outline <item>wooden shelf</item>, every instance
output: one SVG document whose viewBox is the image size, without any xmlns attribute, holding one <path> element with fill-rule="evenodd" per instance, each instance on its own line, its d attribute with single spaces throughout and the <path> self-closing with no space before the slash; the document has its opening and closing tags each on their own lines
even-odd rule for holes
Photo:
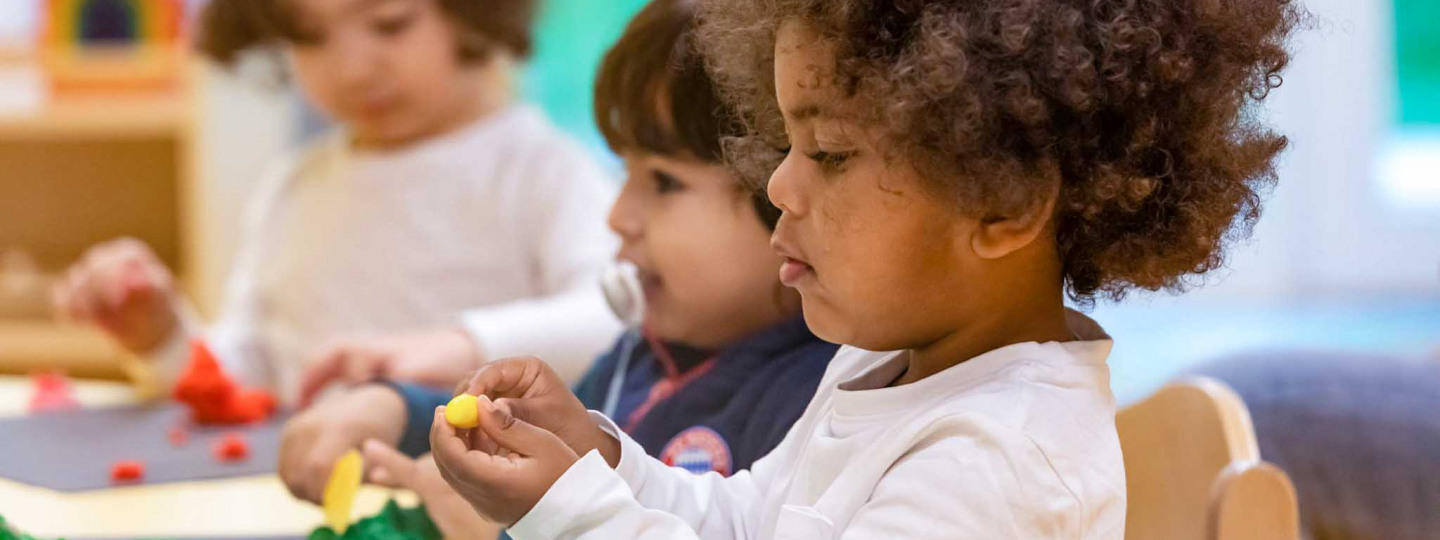
<svg viewBox="0 0 1440 540">
<path fill-rule="evenodd" d="M 113 139 L 170 137 L 179 136 L 189 129 L 191 117 L 189 101 L 178 92 L 156 96 L 124 96 L 85 98 L 66 98 L 52 102 L 33 112 L 11 113 L 0 113 L 0 141 L 13 140 L 99 138 Z"/>
<path fill-rule="evenodd" d="M 122 366 L 127 353 L 97 331 L 40 320 L 36 321 L 11 320 L 0 322 L 0 373 L 23 374 L 42 369 L 64 369 L 70 376 L 117 380 L 127 377 Z"/>
</svg>

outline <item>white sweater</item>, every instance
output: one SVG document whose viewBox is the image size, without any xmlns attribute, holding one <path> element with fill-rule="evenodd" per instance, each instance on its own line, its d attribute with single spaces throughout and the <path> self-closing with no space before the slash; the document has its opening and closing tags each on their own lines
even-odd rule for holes
<svg viewBox="0 0 1440 540">
<path fill-rule="evenodd" d="M 622 328 L 604 302 L 598 275 L 616 251 L 616 242 L 604 223 L 617 186 L 579 146 L 530 106 L 512 106 L 454 132 L 399 150 L 384 153 L 354 150 L 343 132 L 326 138 L 269 174 L 247 209 L 242 241 L 219 319 L 205 335 L 228 369 L 244 382 L 276 389 L 284 402 L 294 399 L 304 362 L 326 339 L 347 335 L 419 330 L 462 324 L 475 337 L 487 359 L 530 354 L 553 360 L 562 373 L 577 377 Z M 187 358 L 185 334 L 200 331 L 193 321 L 154 354 L 162 376 L 174 377 Z"/>
<path fill-rule="evenodd" d="M 1125 517 L 1125 479 L 1106 359 L 1112 343 L 1095 323 L 1073 311 L 1068 318 L 1081 341 L 1065 343 L 1022 343 L 991 351 L 912 384 L 887 388 L 905 369 L 904 355 L 845 348 L 838 352 L 808 409 L 779 446 L 750 470 L 725 479 L 713 473 L 698 477 L 645 456 L 644 450 L 596 412 L 597 421 L 622 440 L 622 459 L 614 471 L 593 451 L 572 467 L 510 532 L 518 540 L 561 539 L 827 539 L 1122 540 Z"/>
</svg>

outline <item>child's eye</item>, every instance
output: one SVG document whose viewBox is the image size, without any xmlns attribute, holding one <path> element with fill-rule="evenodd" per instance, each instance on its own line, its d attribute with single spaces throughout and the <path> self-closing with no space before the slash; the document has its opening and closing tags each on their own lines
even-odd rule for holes
<svg viewBox="0 0 1440 540">
<path fill-rule="evenodd" d="M 299 27 L 293 29 L 288 37 L 292 46 L 303 48 L 323 46 L 325 40 L 325 36 L 322 32 L 306 27 Z"/>
<path fill-rule="evenodd" d="M 398 16 L 389 16 L 378 19 L 372 22 L 372 29 L 377 33 L 384 36 L 391 37 L 398 35 L 409 27 L 414 18 L 409 13 Z"/>
<path fill-rule="evenodd" d="M 854 152 L 835 152 L 817 151 L 812 153 L 806 154 L 808 158 L 819 164 L 823 172 L 830 174 L 841 171 L 847 160 L 853 156 Z"/>
<path fill-rule="evenodd" d="M 672 175 L 664 172 L 656 171 L 654 173 L 656 192 L 662 194 L 666 194 L 681 191 L 685 189 L 685 185 Z"/>
</svg>

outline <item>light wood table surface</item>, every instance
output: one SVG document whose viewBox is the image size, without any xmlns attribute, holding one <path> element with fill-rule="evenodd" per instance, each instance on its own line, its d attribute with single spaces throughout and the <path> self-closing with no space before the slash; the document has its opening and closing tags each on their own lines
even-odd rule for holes
<svg viewBox="0 0 1440 540">
<path fill-rule="evenodd" d="M 62 493 L 0 479 L 0 515 L 23 532 L 43 538 L 214 538 L 232 536 L 303 536 L 324 520 L 318 507 L 293 499 L 275 475 L 253 477 L 185 483 L 128 486 L 82 493 Z M 76 398 L 85 408 L 133 404 L 138 402 L 132 389 L 124 383 L 73 381 Z M 0 416 L 23 415 L 32 392 L 28 377 L 0 376 Z M 353 516 L 360 517 L 377 513 L 393 492 L 367 486 L 357 498 Z M 413 494 L 399 494 L 403 504 L 414 504 Z"/>
</svg>

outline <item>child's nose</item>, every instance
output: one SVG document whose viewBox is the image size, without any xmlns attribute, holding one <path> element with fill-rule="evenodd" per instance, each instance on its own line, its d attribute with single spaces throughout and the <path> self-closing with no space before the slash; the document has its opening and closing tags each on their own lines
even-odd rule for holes
<svg viewBox="0 0 1440 540">
<path fill-rule="evenodd" d="M 772 175 L 767 184 L 767 194 L 773 204 L 786 214 L 796 217 L 804 215 L 806 207 L 801 187 L 803 180 L 800 167 L 792 152 L 781 164 Z"/>
<path fill-rule="evenodd" d="M 643 213 L 639 203 L 639 197 L 636 196 L 628 181 L 615 201 L 607 218 L 608 227 L 623 239 L 633 240 L 641 236 L 644 226 Z"/>
<path fill-rule="evenodd" d="M 374 48 L 357 40 L 348 40 L 343 42 L 336 48 L 333 60 L 338 76 L 343 83 L 354 86 L 361 86 L 370 84 L 380 70 L 380 60 Z"/>
</svg>

